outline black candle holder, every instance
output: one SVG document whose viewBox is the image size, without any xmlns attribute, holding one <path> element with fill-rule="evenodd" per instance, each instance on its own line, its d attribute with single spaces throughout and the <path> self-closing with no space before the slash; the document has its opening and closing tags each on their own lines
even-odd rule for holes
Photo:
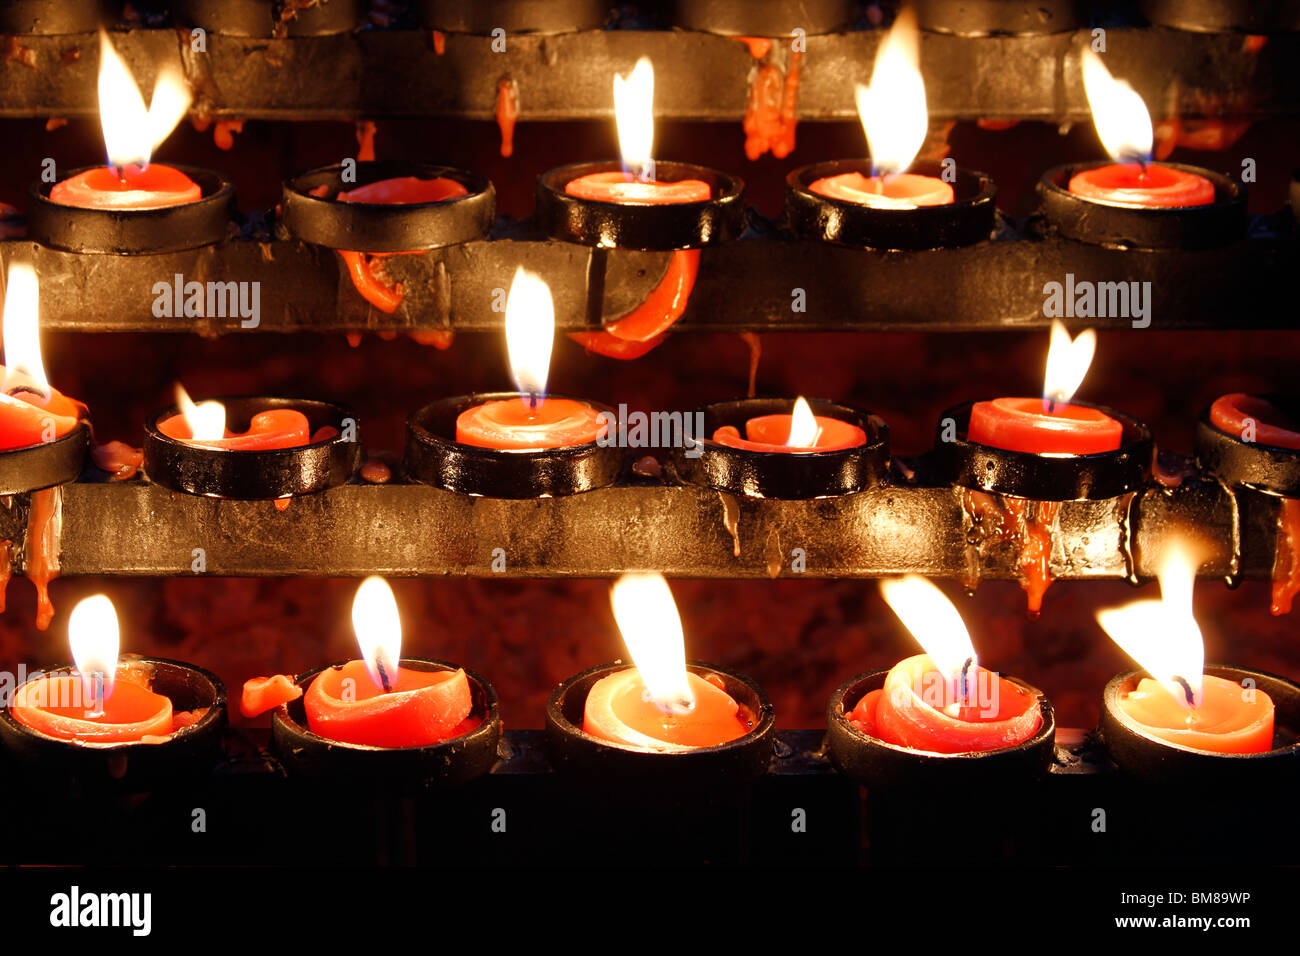
<svg viewBox="0 0 1300 956">
<path fill-rule="evenodd" d="M 1173 784 L 1182 782 L 1209 787 L 1264 782 L 1290 786 L 1300 779 L 1300 685 L 1266 672 L 1212 663 L 1203 667 L 1204 673 L 1239 683 L 1251 679 L 1254 690 L 1268 694 L 1275 706 L 1274 748 L 1254 754 L 1221 754 L 1184 747 L 1158 738 L 1125 715 L 1118 707 L 1119 698 L 1135 689 L 1145 672 L 1136 669 L 1114 677 L 1105 686 L 1098 732 L 1109 756 L 1124 773 L 1147 782 Z"/>
<path fill-rule="evenodd" d="M 790 37 L 797 28 L 809 35 L 833 33 L 847 29 L 858 17 L 857 5 L 851 0 L 800 0 L 796 3 L 785 0 L 676 0 L 673 6 L 672 24 L 682 29 L 728 36 Z"/>
<path fill-rule="evenodd" d="M 226 406 L 227 420 L 236 432 L 245 429 L 254 414 L 277 409 L 295 409 L 306 415 L 311 434 L 326 426 L 340 430 L 337 436 L 295 447 L 269 450 L 227 450 L 205 447 L 170 438 L 158 430 L 159 423 L 179 413 L 176 405 L 163 410 L 147 421 L 142 464 L 150 480 L 172 490 L 205 497 L 246 500 L 276 499 L 322 491 L 348 482 L 360 464 L 361 449 L 355 415 L 339 404 L 302 399 L 244 397 L 216 399 Z"/>
<path fill-rule="evenodd" d="M 1202 249 L 1223 246 L 1244 238 L 1246 233 L 1246 198 L 1244 188 L 1230 178 L 1212 171 L 1182 164 L 1164 163 L 1160 165 L 1202 176 L 1214 185 L 1215 202 L 1199 206 L 1177 207 L 1136 207 L 1098 201 L 1073 194 L 1068 189 L 1069 180 L 1079 172 L 1113 164 L 1107 160 L 1058 166 L 1044 173 L 1037 185 L 1041 212 L 1048 226 L 1061 236 L 1091 244 L 1120 248 L 1149 249 Z"/>
<path fill-rule="evenodd" d="M 915 0 L 915 8 L 919 27 L 923 30 L 966 37 L 1001 35 L 1040 35 L 1074 31 L 1083 25 L 1076 3 L 1072 0 L 1035 0 L 1031 2 L 1016 0 Z"/>
<path fill-rule="evenodd" d="M 146 255 L 181 251 L 220 243 L 227 238 L 232 228 L 231 219 L 235 206 L 235 192 L 232 184 L 220 174 L 212 171 L 173 165 L 201 188 L 201 199 L 191 202 L 151 209 L 101 209 L 72 206 L 52 201 L 49 197 L 55 183 L 35 182 L 28 188 L 27 238 L 42 245 L 71 252 L 123 255 Z M 87 170 L 79 168 L 68 175 L 74 176 Z"/>
<path fill-rule="evenodd" d="M 610 485 L 617 479 L 623 467 L 624 453 L 616 444 L 587 443 L 556 448 L 510 450 L 479 447 L 455 441 L 457 417 L 463 412 L 485 402 L 520 398 L 518 392 L 488 392 L 437 400 L 419 409 L 408 418 L 404 470 L 416 481 L 464 494 L 496 498 L 519 499 L 566 496 Z M 613 410 L 595 402 L 586 402 L 598 411 L 614 415 Z"/>
<path fill-rule="evenodd" d="M 0 710 L 0 743 L 13 761 L 39 771 L 27 780 L 39 779 L 56 788 L 103 789 L 126 792 L 145 791 L 209 771 L 222 759 L 222 735 L 226 726 L 226 688 L 216 675 L 195 665 L 159 658 L 136 658 L 135 665 L 149 669 L 151 690 L 171 699 L 175 713 L 206 708 L 206 712 L 192 725 L 178 730 L 163 742 L 88 743 L 52 737 L 16 720 L 9 705 Z M 76 672 L 71 664 L 45 673 L 54 675 Z"/>
<path fill-rule="evenodd" d="M 421 0 L 418 6 L 421 26 L 445 32 L 487 35 L 498 27 L 510 34 L 525 33 L 550 35 L 602 28 L 609 18 L 613 4 L 607 0 L 460 0 Z"/>
<path fill-rule="evenodd" d="M 174 14 L 177 22 L 185 26 L 200 27 L 211 33 L 247 37 L 291 36 L 296 37 L 324 36 L 349 32 L 360 27 L 365 19 L 365 3 L 361 0 L 333 0 L 305 5 L 277 0 L 174 0 Z"/>
<path fill-rule="evenodd" d="M 1239 32 L 1253 34 L 1263 34 L 1300 31 L 1300 7 L 1288 2 L 1260 2 L 1256 0 L 1140 0 L 1139 10 L 1151 23 L 1194 32 Z"/>
<path fill-rule="evenodd" d="M 980 790 L 1030 784 L 1046 775 L 1054 755 L 1055 715 L 1049 700 L 1038 690 L 1018 679 L 1002 677 L 1035 695 L 1041 719 L 1040 727 L 1031 737 L 1021 743 L 994 750 L 951 754 L 938 754 L 896 745 L 864 733 L 850 722 L 848 716 L 867 693 L 883 688 L 889 670 L 879 670 L 852 677 L 835 690 L 828 703 L 825 748 L 833 764 L 845 775 L 871 788 L 919 790 L 934 787 L 964 794 Z"/>
<path fill-rule="evenodd" d="M 679 752 L 650 752 L 609 742 L 586 733 L 582 728 L 587 697 L 593 685 L 603 677 L 626 669 L 631 665 L 618 663 L 594 667 L 568 678 L 553 691 L 546 705 L 546 737 L 549 756 L 556 771 L 580 775 L 596 775 L 602 779 L 645 780 L 657 786 L 677 787 L 694 783 L 705 788 L 752 781 L 764 773 L 772 759 L 775 730 L 774 710 L 762 689 L 746 677 L 699 662 L 688 662 L 688 670 L 699 675 L 715 675 L 722 680 L 726 692 L 753 717 L 753 728 L 740 738 L 718 745 Z"/>
<path fill-rule="evenodd" d="M 402 161 L 372 161 L 355 163 L 355 182 L 344 182 L 342 165 L 322 167 L 303 172 L 283 183 L 281 224 L 288 235 L 311 243 L 335 249 L 374 253 L 406 252 L 451 246 L 487 237 L 495 217 L 495 190 L 489 179 L 475 172 L 452 167 Z M 408 176 L 423 179 L 448 178 L 466 187 L 467 195 L 426 203 L 395 204 L 337 201 L 336 194 L 381 180 Z M 312 195 L 310 191 L 327 188 L 327 196 Z"/>
<path fill-rule="evenodd" d="M 1300 497 L 1300 450 L 1245 441 L 1241 437 L 1222 430 L 1212 423 L 1208 407 L 1198 418 L 1195 435 L 1195 449 L 1198 466 L 1203 470 L 1213 474 L 1229 486 L 1250 488 L 1273 496 Z M 1290 416 L 1300 417 L 1300 400 L 1294 396 L 1266 395 L 1262 397 Z"/>
<path fill-rule="evenodd" d="M 39 490 L 75 481 L 81 474 L 90 440 L 90 427 L 88 421 L 82 420 L 66 434 L 52 441 L 23 448 L 0 451 L 0 495 L 11 495 Z"/>
<path fill-rule="evenodd" d="M 932 454 L 946 480 L 955 485 L 976 490 L 1041 501 L 1101 500 L 1117 497 L 1141 487 L 1149 476 L 1154 448 L 1151 431 L 1138 420 L 1107 407 L 1075 401 L 1070 404 L 1099 409 L 1122 424 L 1121 446 L 1113 451 L 1079 455 L 1044 455 L 1003 449 L 971 441 L 967 436 L 973 401 L 943 411 L 936 429 L 936 441 Z"/>
<path fill-rule="evenodd" d="M 272 742 L 279 759 L 290 773 L 308 778 L 325 779 L 341 783 L 360 781 L 402 785 L 415 789 L 436 789 L 461 785 L 488 773 L 497 760 L 502 727 L 497 694 L 491 683 L 473 671 L 448 662 L 422 658 L 402 658 L 399 666 L 421 671 L 447 671 L 464 670 L 470 687 L 472 702 L 471 716 L 480 718 L 481 724 L 467 733 L 427 746 L 403 747 L 383 747 L 340 742 L 316 735 L 309 729 L 302 697 L 276 708 L 272 715 Z M 297 677 L 295 682 L 305 690 L 321 672 L 341 664 L 318 667 Z"/>
<path fill-rule="evenodd" d="M 673 449 L 672 461 L 677 477 L 683 481 L 753 498 L 806 499 L 858 492 L 883 482 L 889 470 L 889 426 L 875 414 L 850 406 L 814 399 L 807 400 L 814 414 L 846 421 L 862 429 L 868 438 L 864 446 L 830 451 L 788 453 L 755 451 L 727 446 L 713 440 L 715 430 L 728 424 L 743 432 L 748 418 L 774 414 L 789 414 L 795 400 L 784 398 L 750 398 L 710 404 L 703 407 L 704 436 L 697 436 L 694 446 Z"/>
<path fill-rule="evenodd" d="M 108 18 L 103 0 L 9 0 L 0 6 L 0 35 L 65 35 L 95 32 L 107 24 Z"/>
<path fill-rule="evenodd" d="M 738 236 L 743 227 L 743 181 L 737 177 L 705 167 L 669 161 L 655 161 L 655 179 L 668 183 L 697 178 L 710 186 L 711 199 L 696 202 L 653 204 L 622 203 L 587 199 L 568 194 L 564 189 L 571 181 L 590 174 L 622 171 L 619 161 L 600 161 L 556 167 L 537 178 L 535 218 L 543 232 L 554 239 L 593 247 L 656 250 L 695 248 Z"/>
<path fill-rule="evenodd" d="M 909 250 L 966 246 L 989 238 L 995 224 L 996 185 L 987 174 L 957 167 L 953 181 L 954 203 L 903 209 L 879 208 L 820 195 L 809 190 L 812 183 L 825 177 L 854 172 L 870 177 L 872 173 L 870 159 L 823 161 L 793 170 L 786 178 L 785 215 L 790 228 L 801 238 L 854 247 Z M 917 162 L 909 171 L 942 179 L 945 171 L 939 163 Z"/>
</svg>

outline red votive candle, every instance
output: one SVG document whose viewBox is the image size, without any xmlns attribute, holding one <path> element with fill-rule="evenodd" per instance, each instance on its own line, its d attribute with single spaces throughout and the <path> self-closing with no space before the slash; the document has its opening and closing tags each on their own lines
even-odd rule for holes
<svg viewBox="0 0 1300 956">
<path fill-rule="evenodd" d="M 519 398 L 491 401 L 467 409 L 456 418 L 456 442 L 486 448 L 522 450 L 566 447 L 594 442 L 605 434 L 607 426 L 594 407 L 586 403 L 570 399 L 550 398 L 531 404 L 529 398 Z"/>
<path fill-rule="evenodd" d="M 417 670 L 399 666 L 387 689 L 375 683 L 364 661 L 355 660 L 327 669 L 314 678 L 302 699 L 310 731 L 322 737 L 352 744 L 385 747 L 410 747 L 431 745 L 472 730 L 478 721 L 471 720 L 472 698 L 468 680 L 463 670 Z"/>
<path fill-rule="evenodd" d="M 825 416 L 815 416 L 816 430 L 814 439 L 808 444 L 789 444 L 795 419 L 793 415 L 773 414 L 747 419 L 744 438 L 735 426 L 723 426 L 714 431 L 713 440 L 725 446 L 753 451 L 779 453 L 802 453 L 841 450 L 865 445 L 867 439 L 864 430 L 851 423 Z"/>
<path fill-rule="evenodd" d="M 338 192 L 337 201 L 382 204 L 413 204 L 437 202 L 469 194 L 466 187 L 455 180 L 444 177 L 425 179 L 412 176 L 406 176 L 379 180 L 350 190 Z"/>
<path fill-rule="evenodd" d="M 653 180 L 639 180 L 630 174 L 619 171 L 609 171 L 588 174 L 571 180 L 565 187 L 566 193 L 584 199 L 625 204 L 645 204 L 654 205 L 708 201 L 711 197 L 711 188 L 704 181 L 692 179 L 669 182 Z"/>
<path fill-rule="evenodd" d="M 830 198 L 880 208 L 906 209 L 922 206 L 953 204 L 955 196 L 951 185 L 938 178 L 905 172 L 896 174 L 866 177 L 857 171 L 816 179 L 808 187 L 811 192 Z"/>
<path fill-rule="evenodd" d="M 194 202 L 201 198 L 201 187 L 179 170 L 156 162 L 145 166 L 130 164 L 120 168 L 99 167 L 84 171 L 54 185 L 49 193 L 51 201 L 65 205 L 86 208 L 120 210 L 161 208 Z"/>
<path fill-rule="evenodd" d="M 1041 398 L 1000 398 L 977 403 L 972 406 L 968 434 L 969 441 L 1006 450 L 1038 454 L 1084 455 L 1118 450 L 1122 441 L 1123 424 L 1100 410 L 1086 406 L 1059 403 L 1049 408 Z"/>
<path fill-rule="evenodd" d="M 182 414 L 173 415 L 159 422 L 157 426 L 159 431 L 169 438 L 202 447 L 226 450 L 249 450 L 264 451 L 301 446 L 330 436 L 320 433 L 312 437 L 307 417 L 301 412 L 293 409 L 273 409 L 252 415 L 248 431 L 239 434 L 226 429 L 223 439 L 194 439 L 190 425 Z"/>
<path fill-rule="evenodd" d="M 165 738 L 174 731 L 172 701 L 150 690 L 145 676 L 138 668 L 118 667 L 113 691 L 102 703 L 101 713 L 94 714 L 94 702 L 86 699 L 80 673 L 62 673 L 37 677 L 22 684 L 15 692 L 12 715 L 21 723 L 45 735 L 65 740 L 92 743 L 125 743 L 150 738 Z"/>
<path fill-rule="evenodd" d="M 1090 200 L 1132 207 L 1170 208 L 1211 204 L 1215 198 L 1214 185 L 1205 177 L 1161 164 L 1126 163 L 1109 165 L 1083 170 L 1072 176 L 1068 184 L 1069 192 Z"/>
<path fill-rule="evenodd" d="M 14 450 L 36 445 L 65 436 L 75 427 L 85 410 L 84 406 L 50 387 L 48 400 L 34 390 L 20 389 L 13 394 L 0 393 L 0 451 Z M 0 379 L 6 371 L 0 366 Z"/>
<path fill-rule="evenodd" d="M 583 729 L 588 734 L 618 744 L 662 751 L 680 751 L 719 745 L 743 736 L 753 728 L 752 720 L 723 688 L 721 681 L 714 682 L 697 674 L 688 672 L 687 679 L 695 700 L 695 707 L 685 714 L 666 713 L 648 696 L 640 672 L 634 667 L 609 674 L 592 685 L 585 702 Z"/>
<path fill-rule="evenodd" d="M 1210 407 L 1210 420 L 1215 427 L 1240 439 L 1266 445 L 1300 450 L 1300 424 L 1293 421 L 1280 409 L 1264 398 L 1241 393 L 1232 393 L 1219 397 Z"/>
<path fill-rule="evenodd" d="M 1203 702 L 1196 708 L 1185 707 L 1160 682 L 1148 677 L 1140 680 L 1135 690 L 1119 697 L 1117 703 L 1124 715 L 1151 735 L 1170 743 L 1199 750 L 1227 754 L 1257 753 L 1273 749 L 1274 705 L 1269 695 L 1258 689 L 1247 695 L 1239 683 L 1211 675 L 1203 675 Z"/>
<path fill-rule="evenodd" d="M 944 678 L 926 653 L 899 661 L 887 674 L 883 688 L 869 692 L 857 704 L 847 719 L 862 732 L 888 743 L 922 751 L 947 754 L 989 751 L 1024 743 L 1038 731 L 1042 719 L 1036 696 L 1022 687 L 977 665 L 969 671 L 966 698 L 958 700 L 954 683 Z"/>
</svg>

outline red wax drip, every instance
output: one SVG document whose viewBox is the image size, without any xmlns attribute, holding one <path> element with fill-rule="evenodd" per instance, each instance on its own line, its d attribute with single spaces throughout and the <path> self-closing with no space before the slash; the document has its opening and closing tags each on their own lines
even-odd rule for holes
<svg viewBox="0 0 1300 956">
<path fill-rule="evenodd" d="M 1215 201 L 1214 185 L 1204 177 L 1160 164 L 1146 164 L 1129 163 L 1109 165 L 1081 171 L 1070 178 L 1068 192 L 1096 201 L 1135 207 L 1182 207 L 1204 205 Z"/>
<path fill-rule="evenodd" d="M 1036 454 L 1091 454 L 1117 450 L 1121 445 L 1123 425 L 1100 410 L 1081 405 L 1059 404 L 1048 411 L 1040 398 L 1001 398 L 973 404 L 967 438 L 973 442 L 1002 449 Z"/>
<path fill-rule="evenodd" d="M 201 197 L 201 188 L 181 171 L 169 166 L 154 163 L 142 168 L 134 163 L 119 170 L 107 167 L 100 167 L 84 171 L 53 186 L 50 192 L 51 201 L 65 205 L 87 208 L 108 209 L 144 209 L 168 207 L 198 201 Z"/>
</svg>

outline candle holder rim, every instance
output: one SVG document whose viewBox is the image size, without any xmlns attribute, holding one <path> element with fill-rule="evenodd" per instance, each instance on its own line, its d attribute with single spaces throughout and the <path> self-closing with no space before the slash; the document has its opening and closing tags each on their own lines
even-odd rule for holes
<svg viewBox="0 0 1300 956">
<path fill-rule="evenodd" d="M 704 412 L 724 405 L 778 401 L 789 401 L 792 406 L 799 396 L 807 401 L 815 416 L 819 414 L 818 408 L 852 412 L 859 420 L 854 420 L 830 414 L 820 416 L 835 418 L 839 421 L 859 427 L 858 421 L 868 422 L 870 429 L 863 429 L 867 434 L 865 445 L 853 447 L 871 450 L 881 448 L 888 449 L 890 435 L 888 423 L 876 413 L 865 409 L 860 409 L 831 400 L 799 395 L 794 399 L 786 399 L 782 396 L 751 396 L 743 398 L 707 403 L 698 407 L 695 411 Z M 775 453 L 726 445 L 708 436 L 697 439 L 698 443 L 710 449 L 724 449 L 726 454 L 735 454 L 755 460 L 768 460 L 773 454 L 795 454 L 802 460 L 821 460 L 832 459 L 854 449 L 840 449 L 786 453 Z M 780 412 L 767 412 L 759 414 L 783 414 Z"/>
<path fill-rule="evenodd" d="M 701 208 L 722 200 L 739 199 L 743 192 L 744 182 L 740 177 L 705 165 L 676 160 L 654 159 L 656 180 L 670 184 L 692 178 L 687 176 L 671 179 L 661 179 L 658 172 L 665 170 L 680 172 L 698 171 L 716 179 L 719 186 L 725 187 L 720 194 L 706 199 L 666 204 L 630 201 L 623 202 L 572 196 L 566 192 L 570 197 L 581 202 L 620 209 L 671 206 L 679 208 Z M 548 187 L 563 192 L 569 183 L 585 175 L 598 172 L 624 171 L 622 160 L 591 160 L 571 163 L 552 168 L 539 175 L 538 179 Z"/>
<path fill-rule="evenodd" d="M 437 178 L 452 179 L 468 189 L 466 194 L 437 200 L 414 203 L 383 203 L 363 201 L 340 201 L 336 195 L 331 197 L 316 196 L 302 188 L 308 178 L 323 178 L 340 175 L 344 167 L 339 163 L 314 167 L 296 174 L 285 180 L 284 189 L 293 191 L 306 203 L 323 207 L 336 207 L 340 206 L 373 210 L 413 209 L 417 210 L 432 207 L 444 207 L 469 200 L 494 191 L 494 185 L 488 177 L 476 171 L 453 166 L 405 160 L 386 159 L 356 161 L 358 182 L 340 184 L 355 189 L 397 176 L 404 172 L 422 180 Z M 363 181 L 360 177 L 363 171 L 387 173 Z"/>
<path fill-rule="evenodd" d="M 52 182 L 37 180 L 29 185 L 28 194 L 63 209 L 82 209 L 92 212 L 127 214 L 163 214 L 182 207 L 193 207 L 211 200 L 223 199 L 234 194 L 234 184 L 223 172 L 205 167 L 163 161 L 155 158 L 147 165 L 162 165 L 181 172 L 200 186 L 200 198 L 192 202 L 140 209 L 87 207 L 60 203 L 50 198 L 50 194 L 54 187 L 81 174 L 100 169 L 111 168 L 109 164 L 98 164 L 74 168 Z"/>
<path fill-rule="evenodd" d="M 619 661 L 592 666 L 572 675 L 556 686 L 548 697 L 545 710 L 548 721 L 552 722 L 565 733 L 574 736 L 588 744 L 639 755 L 704 760 L 716 755 L 743 749 L 775 730 L 775 713 L 769 698 L 758 683 L 745 675 L 699 660 L 687 659 L 687 670 L 699 674 L 700 671 L 721 673 L 745 685 L 754 695 L 759 706 L 754 725 L 748 732 L 732 740 L 706 747 L 695 747 L 685 751 L 659 751 L 613 742 L 587 733 L 584 728 L 573 723 L 564 713 L 561 703 L 568 691 L 596 675 L 606 676 L 635 667 L 634 663 Z"/>
<path fill-rule="evenodd" d="M 272 719 L 286 724 L 297 735 L 318 745 L 344 749 L 350 752 L 387 754 L 402 753 L 433 753 L 444 747 L 459 746 L 499 734 L 500 714 L 499 697 L 493 685 L 484 677 L 472 669 L 456 663 L 433 658 L 404 656 L 399 659 L 399 666 L 410 664 L 434 665 L 431 670 L 451 671 L 462 670 L 471 682 L 480 688 L 484 701 L 484 710 L 480 724 L 467 732 L 432 743 L 403 747 L 391 747 L 345 742 L 322 736 L 312 731 L 307 723 L 298 721 L 289 711 L 289 703 L 301 701 L 300 697 L 291 702 L 281 704 L 272 710 Z M 338 661 L 315 667 L 294 676 L 294 683 L 306 692 L 312 680 L 327 670 L 343 668 L 349 661 Z"/>
<path fill-rule="evenodd" d="M 1143 725 L 1134 720 L 1117 705 L 1120 692 L 1130 684 L 1135 686 L 1142 677 L 1151 677 L 1144 668 L 1134 668 L 1111 677 L 1103 689 L 1103 711 L 1129 732 L 1151 745 L 1160 746 L 1196 757 L 1219 758 L 1244 762 L 1273 759 L 1289 754 L 1300 754 L 1300 737 L 1288 744 L 1253 753 L 1224 753 L 1187 746 L 1154 735 Z M 1246 668 L 1235 665 L 1206 662 L 1202 668 L 1203 673 L 1215 676 L 1234 678 L 1238 675 L 1258 675 L 1292 688 L 1300 695 L 1300 686 L 1282 676 L 1254 668 Z"/>
<path fill-rule="evenodd" d="M 1072 398 L 1067 404 L 1091 408 L 1103 412 L 1119 421 L 1124 428 L 1124 434 L 1121 440 L 1121 450 L 1126 441 L 1137 441 L 1149 434 L 1149 428 L 1138 419 L 1113 407 Z M 1114 451 L 1079 454 L 1018 452 L 980 443 L 965 437 L 964 441 L 971 445 L 997 452 L 1031 456 L 1037 458 L 1065 459 L 1078 460 L 1086 462 L 1095 461 L 1101 462 L 1114 455 Z M 999 398 L 1013 396 L 996 396 L 995 398 L 971 400 L 948 408 L 941 417 L 947 417 L 955 412 L 967 414 L 966 427 L 959 430 L 959 434 L 968 434 L 969 422 L 968 412 L 974 405 L 984 401 L 993 401 Z"/>
<path fill-rule="evenodd" d="M 838 724 L 854 738 L 863 743 L 881 747 L 898 754 L 930 758 L 960 758 L 966 761 L 977 761 L 984 758 L 992 758 L 1042 745 L 1047 738 L 1055 739 L 1055 711 L 1045 693 L 1022 679 L 994 672 L 999 678 L 1012 683 L 1033 695 L 1040 714 L 1040 725 L 1033 735 L 1020 742 L 988 750 L 951 753 L 921 750 L 893 743 L 866 733 L 848 719 L 851 711 L 870 688 L 863 686 L 879 679 L 882 685 L 891 668 L 884 668 L 858 674 L 844 681 L 832 694 L 827 706 L 827 720 Z M 858 694 L 851 707 L 847 706 L 849 694 Z"/>
<path fill-rule="evenodd" d="M 1246 189 L 1244 185 L 1214 170 L 1185 163 L 1153 160 L 1149 165 L 1157 165 L 1197 175 L 1208 180 L 1215 189 L 1215 201 L 1194 206 L 1144 206 L 1140 204 L 1116 202 L 1084 196 L 1070 192 L 1068 188 L 1069 179 L 1081 172 L 1113 165 L 1137 165 L 1137 163 L 1124 163 L 1109 158 L 1101 160 L 1088 160 L 1061 164 L 1048 168 L 1039 178 L 1039 189 L 1060 193 L 1077 201 L 1119 210 L 1134 211 L 1171 218 L 1186 215 L 1191 211 L 1239 203 L 1244 204 L 1246 200 Z"/>
<path fill-rule="evenodd" d="M 86 451 L 90 445 L 92 434 L 91 421 L 87 414 L 79 417 L 76 423 L 67 433 L 50 441 L 15 448 L 0 450 L 0 494 L 15 494 L 43 490 L 75 481 L 84 469 Z M 8 466 L 15 466 L 19 476 L 16 481 L 6 481 Z M 33 462 L 40 463 L 39 475 L 33 478 Z"/>
<path fill-rule="evenodd" d="M 534 454 L 561 453 L 567 451 L 589 448 L 600 444 L 595 440 L 574 445 L 534 448 L 492 448 L 462 443 L 430 428 L 419 420 L 445 408 L 454 409 L 461 405 L 463 410 L 488 402 L 524 398 L 524 392 L 508 391 L 476 392 L 435 400 L 420 407 L 408 417 L 408 427 L 419 432 L 420 436 L 436 442 L 445 443 L 464 449 L 474 449 L 474 454 L 494 455 L 506 458 L 514 458 L 522 454 Z M 616 413 L 613 408 L 596 401 L 555 393 L 547 393 L 545 398 L 575 401 L 588 405 L 600 412 Z"/>
<path fill-rule="evenodd" d="M 127 748 L 149 748 L 151 752 L 159 752 L 175 744 L 184 745 L 189 739 L 209 730 L 213 724 L 224 721 L 229 697 L 223 681 L 214 672 L 193 663 L 167 658 L 144 655 L 123 654 L 119 656 L 119 664 L 124 660 L 133 660 L 152 664 L 160 664 L 197 674 L 213 689 L 213 700 L 202 717 L 194 723 L 171 732 L 162 742 L 147 742 L 140 740 L 112 742 L 83 741 L 52 736 L 17 720 L 12 713 L 12 700 L 0 710 L 0 718 L 11 728 L 45 742 L 63 745 L 77 751 L 120 751 Z M 20 687 L 36 679 L 62 674 L 72 675 L 78 673 L 74 662 L 32 673 Z"/>
<path fill-rule="evenodd" d="M 342 439 L 341 429 L 338 435 L 285 448 L 269 449 L 229 449 L 213 447 L 173 438 L 162 432 L 158 427 L 160 422 L 180 414 L 179 406 L 173 403 L 146 419 L 145 426 L 146 435 L 163 443 L 181 446 L 195 451 L 237 456 L 257 456 L 290 457 L 304 449 L 325 447 L 339 443 Z M 296 405 L 317 406 L 326 411 L 335 410 L 341 412 L 343 418 L 351 418 L 359 427 L 360 423 L 356 416 L 345 406 L 327 400 L 303 398 L 288 398 L 277 396 L 241 395 L 237 396 L 216 396 L 201 399 L 200 402 L 218 401 L 229 409 L 232 404 L 252 401 L 278 403 L 262 411 L 289 409 Z"/>
<path fill-rule="evenodd" d="M 1236 435 L 1217 426 L 1210 417 L 1211 406 L 1206 406 L 1196 420 L 1194 444 L 1195 458 L 1198 467 L 1212 474 L 1229 486 L 1245 488 L 1275 498 L 1291 498 L 1300 496 L 1300 449 L 1259 442 L 1248 442 Z M 1282 403 L 1295 407 L 1300 401 L 1294 396 L 1277 393 L 1248 393 L 1252 397 L 1275 403 Z"/>
<path fill-rule="evenodd" d="M 995 201 L 997 193 L 996 183 L 992 176 L 982 171 L 962 166 L 955 166 L 957 174 L 975 182 L 977 188 L 975 193 L 958 198 L 954 189 L 954 202 L 931 207 L 919 206 L 908 208 L 872 207 L 812 192 L 810 188 L 811 182 L 836 172 L 864 172 L 869 176 L 873 174 L 870 157 L 823 160 L 797 167 L 785 176 L 785 185 L 791 190 L 850 212 L 858 212 L 865 208 L 871 209 L 872 213 L 911 215 L 922 209 L 952 209 L 956 207 L 968 207 Z M 902 173 L 913 173 L 918 167 L 938 171 L 942 170 L 942 164 L 924 160 L 916 160 Z M 923 172 L 918 175 L 929 175 Z"/>
<path fill-rule="evenodd" d="M 1278 455 L 1300 459 L 1300 449 L 1258 441 L 1254 442 L 1246 442 L 1231 432 L 1223 429 L 1213 422 L 1210 414 L 1211 406 L 1207 405 L 1198 416 L 1198 420 L 1216 432 L 1241 444 L 1260 451 Z M 1276 393 L 1252 393 L 1247 393 L 1251 397 L 1273 402 L 1279 399 L 1286 399 L 1292 402 L 1298 401 L 1295 397 Z"/>
</svg>

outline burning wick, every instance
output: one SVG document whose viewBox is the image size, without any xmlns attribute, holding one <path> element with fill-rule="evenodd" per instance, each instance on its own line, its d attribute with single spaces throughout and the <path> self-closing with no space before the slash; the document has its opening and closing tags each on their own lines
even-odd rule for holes
<svg viewBox="0 0 1300 956">
<path fill-rule="evenodd" d="M 382 658 L 375 660 L 375 668 L 378 674 L 382 688 L 387 693 L 392 693 L 393 686 L 386 667 Z"/>
<path fill-rule="evenodd" d="M 1183 690 L 1186 706 L 1194 712 L 1196 709 L 1196 697 L 1195 692 L 1189 681 L 1180 675 L 1172 675 L 1171 680 L 1179 685 Z M 1188 719 L 1190 723 L 1195 713 L 1189 715 Z"/>
<path fill-rule="evenodd" d="M 93 707 L 85 712 L 87 718 L 99 718 L 104 716 L 104 696 L 105 676 L 101 671 L 88 675 L 87 679 L 83 681 L 83 687 L 89 685 Z"/>
</svg>

